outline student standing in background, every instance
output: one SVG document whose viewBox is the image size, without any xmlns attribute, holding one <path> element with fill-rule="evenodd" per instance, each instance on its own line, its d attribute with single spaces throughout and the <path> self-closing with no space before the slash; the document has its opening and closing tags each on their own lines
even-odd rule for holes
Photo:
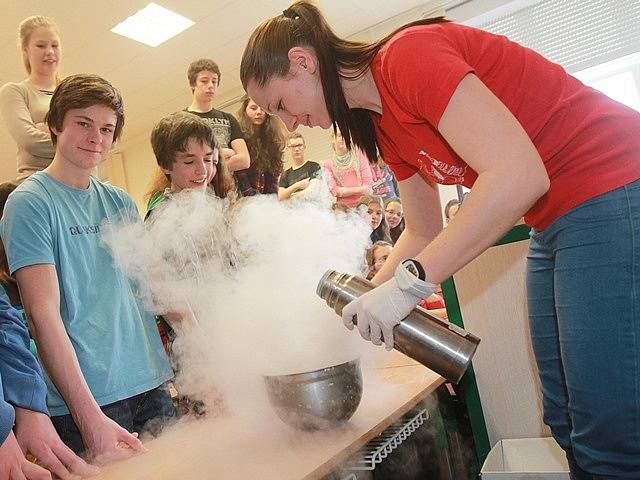
<svg viewBox="0 0 640 480">
<path fill-rule="evenodd" d="M 237 121 L 233 115 L 214 108 L 214 100 L 221 78 L 221 73 L 219 67 L 213 60 L 204 58 L 194 61 L 189 65 L 187 75 L 189 83 L 193 95 L 192 104 L 185 110 L 207 120 L 213 130 L 216 141 L 220 149 L 221 158 L 229 172 L 234 172 L 250 167 L 250 158 L 244 136 Z"/>
<path fill-rule="evenodd" d="M 365 196 L 361 197 L 356 206 L 356 210 L 361 216 L 369 221 L 372 231 L 370 235 L 370 239 L 372 244 L 378 241 L 382 241 L 392 244 L 389 229 L 384 212 L 384 206 L 382 198 L 370 195 Z"/>
<path fill-rule="evenodd" d="M 0 112 L 9 133 L 17 144 L 17 182 L 21 182 L 31 174 L 47 167 L 51 162 L 55 153 L 48 127 L 44 121 L 53 92 L 58 82 L 58 70 L 61 58 L 61 46 L 58 30 L 52 20 L 43 16 L 33 16 L 25 19 L 19 26 L 20 45 L 24 64 L 28 77 L 22 82 L 5 84 L 0 91 Z"/>
<path fill-rule="evenodd" d="M 219 154 L 214 134 L 207 121 L 185 112 L 177 112 L 161 119 L 154 127 L 151 134 L 151 144 L 158 165 L 166 179 L 167 188 L 152 195 L 148 203 L 145 221 L 151 224 L 162 219 L 163 210 L 176 194 L 185 191 L 192 191 L 214 195 L 219 198 L 226 198 L 233 190 L 233 182 L 229 177 L 224 166 L 219 163 Z M 179 305 L 177 301 L 172 303 L 172 311 L 157 312 L 156 319 L 159 333 L 176 372 L 180 371 L 178 359 L 173 353 L 172 343 L 184 323 L 198 323 L 190 304 Z M 198 243 L 182 241 L 183 247 L 177 259 L 183 269 L 186 263 L 193 263 L 193 258 L 204 259 L 207 251 L 205 246 Z M 200 415 L 206 412 L 204 403 L 180 394 L 178 398 L 180 414 L 191 412 Z M 193 272 L 198 271 L 198 265 L 193 265 Z M 206 212 L 198 211 L 198 215 L 206 216 Z"/>
<path fill-rule="evenodd" d="M 393 173 L 386 164 L 382 158 L 383 157 L 378 156 L 377 161 L 371 164 L 373 183 L 372 187 L 373 195 L 381 197 L 386 202 L 389 198 L 399 197 L 399 191 L 396 179 Z"/>
<path fill-rule="evenodd" d="M 283 151 L 285 147 L 285 135 L 283 127 L 279 119 L 268 114 L 245 94 L 242 100 L 237 116 L 248 146 L 251 161 L 248 169 L 236 171 L 236 177 L 239 191 L 244 196 L 250 196 L 258 194 L 278 194 L 278 182 L 283 169 Z"/>
<path fill-rule="evenodd" d="M 333 157 L 324 164 L 325 175 L 330 191 L 337 201 L 346 205 L 350 208 L 354 208 L 362 196 L 372 194 L 372 186 L 373 182 L 371 169 L 368 158 L 358 149 L 348 149 L 340 131 L 330 133 L 330 139 L 333 151 Z"/>
<path fill-rule="evenodd" d="M 317 179 L 321 173 L 321 166 L 316 162 L 306 160 L 305 156 L 306 144 L 303 136 L 298 132 L 294 132 L 289 135 L 287 142 L 287 146 L 291 153 L 292 165 L 282 175 L 279 182 L 278 196 L 280 200 L 285 200 L 290 198 L 297 193 L 306 190 L 310 185 L 312 180 Z"/>
</svg>

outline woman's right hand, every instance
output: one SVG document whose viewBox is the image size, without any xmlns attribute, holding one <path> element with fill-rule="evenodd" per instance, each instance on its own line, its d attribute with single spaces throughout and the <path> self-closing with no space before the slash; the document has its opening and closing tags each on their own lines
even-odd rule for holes
<svg viewBox="0 0 640 480">
<path fill-rule="evenodd" d="M 37 465 L 28 461 L 19 446 L 12 430 L 0 447 L 0 479 L 5 480 L 51 480 L 51 475 L 48 471 Z"/>
<path fill-rule="evenodd" d="M 98 465 L 103 465 L 118 460 L 124 459 L 139 453 L 144 453 L 148 451 L 137 437 L 137 433 L 130 433 L 104 414 L 101 413 L 101 417 L 96 421 L 89 423 L 83 428 L 81 427 L 82 438 L 86 448 L 89 460 Z"/>
</svg>

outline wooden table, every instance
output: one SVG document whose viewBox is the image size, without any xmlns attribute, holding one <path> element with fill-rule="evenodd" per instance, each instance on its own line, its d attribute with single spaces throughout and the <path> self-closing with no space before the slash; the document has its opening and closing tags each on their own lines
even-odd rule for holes
<svg viewBox="0 0 640 480">
<path fill-rule="evenodd" d="M 301 432 L 286 426 L 277 420 L 254 415 L 250 420 L 233 417 L 215 419 L 208 421 L 192 421 L 175 427 L 159 438 L 148 442 L 150 452 L 105 468 L 99 479 L 167 480 L 171 479 L 280 480 L 308 480 L 322 478 L 346 460 L 425 398 L 444 382 L 443 378 L 396 351 L 387 354 L 385 365 L 364 371 L 364 391 L 361 403 L 356 413 L 343 428 L 317 432 Z"/>
</svg>

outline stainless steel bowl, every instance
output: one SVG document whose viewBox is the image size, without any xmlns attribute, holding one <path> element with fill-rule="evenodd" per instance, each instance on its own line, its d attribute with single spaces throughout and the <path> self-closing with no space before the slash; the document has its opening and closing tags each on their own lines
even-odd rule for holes
<svg viewBox="0 0 640 480">
<path fill-rule="evenodd" d="M 270 401 L 280 419 L 285 423 L 293 427 L 306 430 L 329 429 L 349 420 L 358 407 L 362 396 L 362 375 L 358 359 L 342 364 L 308 372 L 286 375 L 264 377 Z"/>
</svg>

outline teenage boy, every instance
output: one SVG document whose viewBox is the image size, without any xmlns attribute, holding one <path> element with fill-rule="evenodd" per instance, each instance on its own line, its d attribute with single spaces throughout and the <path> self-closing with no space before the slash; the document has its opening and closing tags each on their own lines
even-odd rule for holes
<svg viewBox="0 0 640 480">
<path fill-rule="evenodd" d="M 166 191 L 154 193 L 150 198 L 145 220 L 150 216 L 154 209 L 171 195 L 186 189 L 204 191 L 208 191 L 220 198 L 224 198 L 230 193 L 233 185 L 226 169 L 219 165 L 219 151 L 213 131 L 207 121 L 197 116 L 184 112 L 176 112 L 162 118 L 154 127 L 151 134 L 151 143 L 157 163 L 169 182 L 169 187 Z"/>
<path fill-rule="evenodd" d="M 220 83 L 221 75 L 218 65 L 212 59 L 199 59 L 189 65 L 187 75 L 193 96 L 192 104 L 185 110 L 208 121 L 214 132 L 215 139 L 220 149 L 220 155 L 223 160 L 228 171 L 233 173 L 250 167 L 250 159 L 248 149 L 241 129 L 237 120 L 233 115 L 214 108 L 214 98 Z"/>
<path fill-rule="evenodd" d="M 151 197 L 144 220 L 154 219 L 158 206 L 169 200 L 171 196 L 185 190 L 207 191 L 220 198 L 224 198 L 233 190 L 233 185 L 226 170 L 219 165 L 218 150 L 213 132 L 208 122 L 203 119 L 185 112 L 177 112 L 162 118 L 154 127 L 151 134 L 151 144 L 159 167 L 167 177 L 170 187 L 162 192 L 158 192 Z M 181 312 L 168 312 L 158 317 L 158 327 L 167 350 L 175 335 L 173 329 L 186 315 L 188 320 L 193 318 L 193 312 L 187 307 Z"/>
<path fill-rule="evenodd" d="M 32 175 L 12 193 L 6 204 L 1 229 L 11 273 L 15 276 L 47 376 L 47 401 L 52 421 L 62 440 L 77 453 L 84 451 L 99 464 L 146 450 L 131 431 L 155 433 L 160 425 L 176 413 L 170 397 L 163 385 L 173 374 L 163 349 L 153 316 L 138 306 L 134 287 L 119 269 L 100 239 L 100 230 L 103 223 L 124 218 L 139 218 L 135 204 L 125 192 L 95 179 L 90 174 L 105 158 L 122 131 L 124 116 L 121 95 L 107 80 L 91 75 L 74 75 L 63 80 L 52 95 L 47 121 L 56 151 L 51 166 Z"/>
<path fill-rule="evenodd" d="M 185 190 L 206 192 L 219 198 L 225 198 L 234 190 L 234 186 L 224 166 L 219 164 L 219 153 L 214 132 L 206 120 L 186 112 L 178 112 L 163 117 L 154 127 L 151 133 L 151 144 L 158 165 L 166 176 L 170 186 L 163 192 L 159 192 L 150 198 L 145 221 L 162 221 L 162 210 L 157 207 L 171 201 L 172 196 Z M 172 355 L 171 345 L 176 335 L 175 330 L 181 322 L 192 323 L 198 322 L 188 302 L 180 306 L 182 299 L 177 298 L 168 300 L 176 310 L 162 313 L 157 319 L 158 327 L 166 349 Z M 192 413 L 198 416 L 207 412 L 203 402 L 180 394 L 178 398 L 180 414 Z M 208 247 L 196 241 L 193 246 L 203 261 L 207 256 Z M 180 368 L 177 357 L 172 357 L 173 364 L 177 373 Z M 198 270 L 195 264 L 193 272 Z M 185 268 L 183 262 L 180 267 Z"/>
<path fill-rule="evenodd" d="M 309 187 L 311 179 L 319 177 L 321 172 L 321 166 L 316 162 L 305 160 L 305 153 L 306 145 L 303 137 L 299 132 L 294 132 L 289 135 L 287 142 L 287 146 L 291 152 L 292 166 L 285 171 L 280 178 L 278 196 L 280 200 L 285 200 L 290 198 L 294 193 L 302 191 Z"/>
<path fill-rule="evenodd" d="M 75 478 L 71 475 L 90 476 L 98 474 L 98 469 L 87 464 L 64 445 L 54 428 L 49 418 L 45 399 L 47 389 L 38 363 L 29 350 L 29 336 L 27 327 L 18 311 L 10 305 L 8 296 L 0 292 L 0 478 L 50 479 L 51 475 L 41 467 L 26 460 L 25 453 L 37 458 L 38 464 L 54 473 L 59 478 L 65 480 Z"/>
</svg>

